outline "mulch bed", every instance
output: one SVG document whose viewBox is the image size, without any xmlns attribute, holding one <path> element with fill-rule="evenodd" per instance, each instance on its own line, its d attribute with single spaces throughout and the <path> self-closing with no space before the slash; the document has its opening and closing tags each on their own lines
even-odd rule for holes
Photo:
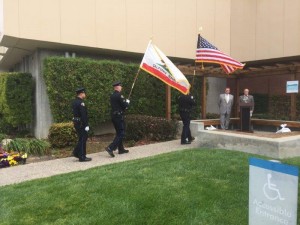
<svg viewBox="0 0 300 225">
<path fill-rule="evenodd" d="M 107 147 L 113 140 L 115 136 L 115 134 L 107 134 L 103 135 L 99 135 L 88 138 L 87 145 L 87 154 L 101 152 L 105 151 L 105 147 Z M 65 148 L 52 150 L 51 155 L 40 156 L 28 156 L 27 161 L 27 163 L 39 162 L 61 158 L 71 157 L 72 156 L 72 152 L 74 147 L 67 147 Z M 142 141 L 134 142 L 134 146 L 132 142 L 129 143 L 125 142 L 123 146 L 128 147 L 137 146 L 149 144 L 156 143 L 155 141 L 144 140 L 140 140 Z"/>
</svg>

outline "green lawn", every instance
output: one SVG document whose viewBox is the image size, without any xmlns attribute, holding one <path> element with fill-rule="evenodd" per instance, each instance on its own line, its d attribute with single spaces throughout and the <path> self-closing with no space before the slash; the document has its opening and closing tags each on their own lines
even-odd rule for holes
<svg viewBox="0 0 300 225">
<path fill-rule="evenodd" d="M 81 225 L 90 224 L 101 225 L 105 224 L 109 225 L 130 224 L 142 225 L 146 224 L 157 225 L 168 224 L 233 225 L 248 225 L 248 159 L 251 155 L 232 151 L 216 150 L 188 150 L 161 155 L 149 158 L 100 167 L 81 172 L 72 173 L 49 178 L 26 182 L 20 184 L 1 187 L 0 214 L 0 224 L 22 225 L 27 224 L 76 224 Z M 300 157 L 284 161 L 294 165 L 300 165 Z"/>
</svg>

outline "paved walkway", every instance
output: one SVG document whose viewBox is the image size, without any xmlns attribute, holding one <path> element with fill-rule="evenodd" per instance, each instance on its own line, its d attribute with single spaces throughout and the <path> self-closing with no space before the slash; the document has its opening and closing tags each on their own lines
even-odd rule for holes
<svg viewBox="0 0 300 225">
<path fill-rule="evenodd" d="M 190 145 L 181 145 L 179 140 L 158 143 L 128 148 L 131 151 L 127 154 L 117 155 L 116 153 L 114 158 L 110 157 L 107 152 L 101 152 L 87 155 L 88 157 L 92 157 L 92 161 L 88 162 L 78 162 L 78 159 L 71 157 L 52 160 L 22 165 L 6 168 L 0 169 L 0 186 L 3 186 L 22 182 L 35 179 L 53 176 L 59 174 L 63 174 L 76 171 L 87 170 L 87 169 L 104 165 L 116 163 L 125 161 L 138 159 L 170 152 L 186 149 L 196 148 L 200 145 L 197 139 Z"/>
</svg>

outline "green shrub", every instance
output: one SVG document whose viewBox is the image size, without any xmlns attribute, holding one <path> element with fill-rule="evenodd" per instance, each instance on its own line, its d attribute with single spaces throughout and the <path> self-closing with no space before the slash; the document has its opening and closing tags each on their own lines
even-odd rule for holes
<svg viewBox="0 0 300 225">
<path fill-rule="evenodd" d="M 269 119 L 282 120 L 289 120 L 290 116 L 290 107 L 291 105 L 290 96 L 284 95 L 272 95 L 274 96 L 270 96 L 269 101 L 270 108 L 269 111 L 269 115 L 270 115 Z"/>
<path fill-rule="evenodd" d="M 166 120 L 165 118 L 155 117 L 143 115 L 127 115 L 126 118 L 126 140 L 130 140 L 137 141 L 145 139 L 149 140 L 158 141 L 162 141 L 171 140 L 175 138 L 177 134 L 178 124 L 175 120 Z"/>
<path fill-rule="evenodd" d="M 34 139 L 21 138 L 18 138 L 14 139 L 7 145 L 5 147 L 6 150 L 11 151 L 25 152 L 30 155 L 42 155 L 46 154 L 50 147 L 50 145 L 48 142 L 44 140 Z"/>
<path fill-rule="evenodd" d="M 264 114 L 254 113 L 252 117 L 252 118 L 261 119 L 271 119 L 271 116 L 267 114 Z"/>
<path fill-rule="evenodd" d="M 130 91 L 134 77 L 138 70 L 139 65 L 132 63 L 124 63 L 117 61 L 101 60 L 97 60 L 78 58 L 49 57 L 44 60 L 44 77 L 49 97 L 50 105 L 53 117 L 56 123 L 66 122 L 70 121 L 72 117 L 72 113 L 70 105 L 75 96 L 74 90 L 81 86 L 85 86 L 87 93 L 87 97 L 85 101 L 89 114 L 89 122 L 92 129 L 101 122 L 110 121 L 110 112 L 109 95 L 113 92 L 112 83 L 117 80 L 121 80 L 123 84 L 123 95 L 127 98 Z M 127 114 L 140 114 L 161 117 L 165 117 L 165 95 L 166 91 L 165 84 L 153 76 L 141 71 L 136 81 L 131 97 L 131 103 Z M 194 94 L 197 104 L 196 111 L 198 116 L 200 112 L 201 77 L 196 77 L 192 93 Z M 177 113 L 177 99 L 179 92 L 172 88 L 172 114 Z M 191 81 L 192 77 L 186 77 Z"/>
<path fill-rule="evenodd" d="M 14 127 L 23 127 L 28 124 L 31 124 L 32 120 L 33 102 L 33 83 L 32 76 L 27 73 L 0 73 L 0 116 L 2 123 L 5 122 Z"/>
<path fill-rule="evenodd" d="M 253 95 L 255 103 L 255 108 L 254 113 L 260 114 L 264 114 L 268 113 L 269 109 L 269 103 L 268 105 L 269 99 L 269 98 L 268 94 L 258 94 L 254 93 Z"/>
<path fill-rule="evenodd" d="M 10 134 L 14 132 L 15 128 L 13 128 L 13 126 L 7 122 L 3 116 L 3 114 L 2 116 L 0 111 L 0 131 L 1 133 Z"/>
<path fill-rule="evenodd" d="M 67 122 L 69 123 L 59 123 L 53 124 L 50 128 L 49 132 L 48 139 L 51 144 L 52 147 L 62 148 L 67 146 L 71 146 L 75 144 L 77 141 L 77 135 L 72 122 Z"/>
<path fill-rule="evenodd" d="M 21 138 L 18 138 L 11 140 L 11 142 L 4 147 L 6 150 L 10 152 L 11 151 L 26 152 L 28 150 L 29 140 L 27 139 Z"/>
<path fill-rule="evenodd" d="M 0 133 L 0 144 L 2 140 L 7 138 L 7 135 L 2 133 Z"/>
<path fill-rule="evenodd" d="M 220 117 L 220 115 L 216 113 L 207 113 L 206 115 L 206 119 L 219 119 Z"/>
<path fill-rule="evenodd" d="M 28 139 L 30 140 L 28 146 L 29 147 L 27 153 L 33 155 L 43 155 L 48 152 L 48 151 L 50 147 L 50 143 L 48 141 L 36 139 Z"/>
</svg>

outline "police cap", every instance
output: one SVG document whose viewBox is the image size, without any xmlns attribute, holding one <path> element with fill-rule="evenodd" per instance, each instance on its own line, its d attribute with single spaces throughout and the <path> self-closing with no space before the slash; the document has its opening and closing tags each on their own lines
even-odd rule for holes
<svg viewBox="0 0 300 225">
<path fill-rule="evenodd" d="M 119 81 L 117 81 L 112 84 L 113 87 L 118 86 L 122 86 L 121 82 Z"/>
<path fill-rule="evenodd" d="M 81 87 L 82 88 L 78 88 L 76 91 L 76 94 L 85 93 L 85 88 Z"/>
</svg>

